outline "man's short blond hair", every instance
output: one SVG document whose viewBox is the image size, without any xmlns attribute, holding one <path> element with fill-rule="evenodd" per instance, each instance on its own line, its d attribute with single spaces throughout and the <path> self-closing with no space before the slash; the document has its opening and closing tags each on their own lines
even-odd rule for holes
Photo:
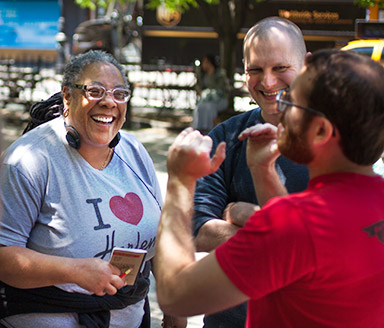
<svg viewBox="0 0 384 328">
<path fill-rule="evenodd" d="M 256 38 L 263 40 L 269 40 L 273 32 L 277 30 L 285 34 L 291 40 L 292 44 L 292 49 L 296 50 L 298 55 L 303 58 L 307 52 L 302 32 L 298 26 L 292 22 L 286 19 L 278 17 L 268 17 L 263 19 L 250 28 L 247 33 L 244 39 L 243 46 L 243 53 L 245 58 L 252 42 Z"/>
</svg>

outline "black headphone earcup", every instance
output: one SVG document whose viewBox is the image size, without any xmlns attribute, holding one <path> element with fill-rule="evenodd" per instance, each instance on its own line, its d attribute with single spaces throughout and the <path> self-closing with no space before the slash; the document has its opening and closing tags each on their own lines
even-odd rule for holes
<svg viewBox="0 0 384 328">
<path fill-rule="evenodd" d="M 113 148 L 119 143 L 120 139 L 120 133 L 119 131 L 111 142 L 110 141 L 109 148 Z"/>
<path fill-rule="evenodd" d="M 74 148 L 77 149 L 81 148 L 80 147 L 80 137 L 78 133 L 74 127 L 70 126 L 69 126 L 65 124 L 66 130 L 67 130 L 66 139 L 69 145 Z M 109 148 L 113 148 L 119 143 L 120 139 L 120 133 L 119 131 L 111 142 L 110 141 Z"/>
<path fill-rule="evenodd" d="M 74 148 L 77 149 L 81 148 L 80 147 L 80 137 L 76 129 L 71 126 L 66 126 L 67 133 L 66 135 L 66 139 L 69 145 Z"/>
</svg>

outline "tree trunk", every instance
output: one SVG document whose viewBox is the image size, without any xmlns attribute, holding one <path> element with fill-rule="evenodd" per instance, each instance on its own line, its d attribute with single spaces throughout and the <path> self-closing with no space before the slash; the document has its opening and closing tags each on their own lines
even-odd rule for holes
<svg viewBox="0 0 384 328">
<path fill-rule="evenodd" d="M 124 42 L 123 37 L 123 33 L 124 23 L 122 15 L 122 13 L 120 13 L 117 23 L 117 47 L 116 51 L 117 57 L 119 62 L 122 63 L 123 61 L 122 49 L 124 45 L 123 42 Z"/>
<path fill-rule="evenodd" d="M 233 88 L 234 77 L 236 62 L 236 48 L 237 42 L 241 42 L 237 38 L 237 34 L 240 30 L 248 12 L 249 8 L 249 0 L 222 0 L 216 5 L 209 4 L 204 0 L 195 0 L 204 13 L 209 23 L 219 35 L 219 47 L 221 62 L 221 67 L 225 69 L 232 86 Z M 233 110 L 233 95 L 231 95 L 229 107 Z"/>
<path fill-rule="evenodd" d="M 233 35 L 219 35 L 220 54 L 221 62 L 221 67 L 225 69 L 232 88 L 234 84 L 234 78 L 236 59 L 236 54 L 237 38 L 234 38 Z M 231 95 L 229 99 L 229 103 L 228 108 L 230 111 L 234 111 L 234 98 L 231 92 Z"/>
</svg>

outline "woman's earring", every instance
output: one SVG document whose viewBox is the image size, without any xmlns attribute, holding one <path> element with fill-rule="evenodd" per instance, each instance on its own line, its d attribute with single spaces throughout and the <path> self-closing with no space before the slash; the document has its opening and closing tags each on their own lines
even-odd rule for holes
<svg viewBox="0 0 384 328">
<path fill-rule="evenodd" d="M 67 118 L 69 115 L 69 111 L 66 107 L 66 110 L 65 108 L 63 114 L 64 118 Z"/>
</svg>

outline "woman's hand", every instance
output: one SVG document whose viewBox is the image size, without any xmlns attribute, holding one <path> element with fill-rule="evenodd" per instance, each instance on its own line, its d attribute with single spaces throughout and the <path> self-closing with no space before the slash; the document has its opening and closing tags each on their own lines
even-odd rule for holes
<svg viewBox="0 0 384 328">
<path fill-rule="evenodd" d="M 124 286 L 124 280 L 119 277 L 121 271 L 107 262 L 97 258 L 88 258 L 76 259 L 43 254 L 27 248 L 18 246 L 4 246 L 0 248 L 0 280 L 11 286 L 18 288 L 35 288 L 44 287 L 62 284 L 76 284 L 94 294 L 101 296 L 107 294 L 113 295 Z"/>
<path fill-rule="evenodd" d="M 107 262 L 96 258 L 86 258 L 84 259 L 75 259 L 74 273 L 75 279 L 74 283 L 87 290 L 91 293 L 100 296 L 107 294 L 112 295 L 116 294 L 117 290 L 124 286 L 124 280 L 119 277 L 121 271 Z"/>
</svg>

